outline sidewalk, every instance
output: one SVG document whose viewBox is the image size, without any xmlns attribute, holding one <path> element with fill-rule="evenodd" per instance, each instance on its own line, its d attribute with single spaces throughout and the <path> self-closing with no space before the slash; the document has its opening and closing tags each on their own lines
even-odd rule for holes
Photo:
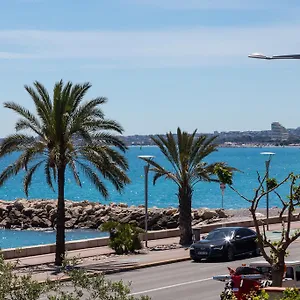
<svg viewBox="0 0 300 300">
<path fill-rule="evenodd" d="M 92 248 L 72 251 L 67 253 L 67 259 L 78 258 L 80 262 L 77 266 L 84 268 L 87 272 L 96 273 L 102 272 L 107 273 L 112 273 L 134 269 L 147 267 L 181 261 L 189 260 L 189 253 L 188 249 L 180 248 L 169 250 L 153 251 L 149 251 L 145 254 L 127 255 L 118 256 L 114 255 L 112 250 L 107 246 Z M 17 269 L 17 273 L 24 275 L 32 272 L 34 279 L 41 281 L 48 279 L 55 280 L 59 279 L 64 280 L 68 278 L 63 274 L 57 272 L 57 268 L 53 265 L 55 254 L 42 255 L 22 258 L 18 259 L 6 260 L 8 262 L 18 262 Z M 153 247 L 178 243 L 179 237 L 171 238 L 148 241 L 148 247 Z M 275 240 L 281 238 L 281 224 L 270 224 L 268 233 L 267 233 L 271 240 Z M 300 229 L 300 221 L 290 223 L 293 230 Z"/>
</svg>

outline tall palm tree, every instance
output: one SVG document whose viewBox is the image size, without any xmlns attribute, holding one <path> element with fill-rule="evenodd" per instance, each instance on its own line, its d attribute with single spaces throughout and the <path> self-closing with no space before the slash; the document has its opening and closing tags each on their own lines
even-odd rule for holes
<svg viewBox="0 0 300 300">
<path fill-rule="evenodd" d="M 91 181 L 105 199 L 110 195 L 103 179 L 110 181 L 119 193 L 130 180 L 126 174 L 129 165 L 121 152 L 126 152 L 126 145 L 112 133 L 122 134 L 123 128 L 115 121 L 106 119 L 100 106 L 106 102 L 106 98 L 100 97 L 83 102 L 83 98 L 91 87 L 90 83 L 79 84 L 65 83 L 61 80 L 55 84 L 52 97 L 41 83 L 34 82 L 33 87 L 25 86 L 34 103 L 36 112 L 34 113 L 14 102 L 4 102 L 4 107 L 11 109 L 21 117 L 16 123 L 15 128 L 17 133 L 7 136 L 2 143 L 0 150 L 0 157 L 16 152 L 20 153 L 18 159 L 0 174 L 0 187 L 4 184 L 8 179 L 25 169 L 23 184 L 25 193 L 27 197 L 34 173 L 43 166 L 47 183 L 54 192 L 55 183 L 57 183 L 58 200 L 57 205 L 56 240 L 56 251 L 55 264 L 61 266 L 65 253 L 65 173 L 67 168 L 72 172 L 76 184 L 81 186 L 81 182 L 78 169 Z M 18 133 L 24 129 L 27 133 Z"/>
<path fill-rule="evenodd" d="M 209 138 L 204 135 L 196 136 L 196 129 L 192 134 L 182 131 L 179 127 L 177 130 L 177 137 L 170 132 L 166 134 L 166 137 L 160 135 L 151 138 L 171 165 L 172 170 L 167 170 L 153 160 L 144 158 L 151 166 L 151 171 L 155 172 L 153 183 L 154 185 L 159 177 L 163 177 L 171 180 L 175 182 L 178 188 L 179 212 L 180 244 L 185 245 L 191 244 L 192 240 L 192 221 L 191 212 L 193 191 L 196 184 L 201 181 L 219 181 L 218 177 L 214 175 L 222 170 L 222 174 L 226 171 L 230 172 L 229 177 L 234 168 L 229 167 L 223 162 L 219 162 L 208 164 L 203 161 L 209 155 L 217 150 L 217 144 L 213 143 L 216 137 Z"/>
</svg>

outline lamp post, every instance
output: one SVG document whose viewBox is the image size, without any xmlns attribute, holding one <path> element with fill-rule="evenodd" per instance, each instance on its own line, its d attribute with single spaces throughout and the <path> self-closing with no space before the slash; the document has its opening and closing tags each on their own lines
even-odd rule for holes
<svg viewBox="0 0 300 300">
<path fill-rule="evenodd" d="M 262 152 L 259 154 L 263 155 L 267 155 L 268 157 L 269 158 L 265 161 L 266 171 L 266 191 L 268 192 L 268 187 L 269 172 L 269 168 L 272 156 L 276 154 L 272 152 Z M 266 212 L 267 226 L 267 230 L 269 230 L 269 193 L 268 193 L 266 195 Z"/>
<path fill-rule="evenodd" d="M 155 157 L 154 156 L 148 155 L 141 155 L 137 157 L 139 158 L 146 161 L 147 163 L 144 167 L 145 179 L 145 222 L 144 226 L 145 234 L 144 241 L 145 239 L 145 246 L 147 249 L 148 245 L 148 180 L 149 166 L 150 168 L 149 162 L 147 162 L 147 160 L 151 160 Z"/>
<path fill-rule="evenodd" d="M 260 59 L 269 60 L 287 59 L 300 59 L 300 54 L 296 54 L 280 55 L 275 55 L 269 56 L 259 53 L 253 53 L 247 56 L 250 58 Z"/>
</svg>

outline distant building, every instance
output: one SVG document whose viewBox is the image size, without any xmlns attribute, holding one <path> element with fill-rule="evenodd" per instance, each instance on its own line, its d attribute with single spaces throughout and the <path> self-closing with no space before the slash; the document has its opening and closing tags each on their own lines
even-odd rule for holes
<svg viewBox="0 0 300 300">
<path fill-rule="evenodd" d="M 289 136 L 287 129 L 278 122 L 273 122 L 271 125 L 271 134 L 272 140 L 277 141 L 284 141 L 288 140 Z"/>
</svg>

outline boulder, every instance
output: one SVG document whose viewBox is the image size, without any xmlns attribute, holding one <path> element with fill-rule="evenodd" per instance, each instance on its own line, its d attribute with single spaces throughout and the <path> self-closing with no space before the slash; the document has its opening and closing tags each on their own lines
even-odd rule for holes
<svg viewBox="0 0 300 300">
<path fill-rule="evenodd" d="M 28 208 L 24 208 L 22 213 L 26 216 L 30 216 L 29 217 L 36 214 L 35 211 L 36 213 L 36 209 L 29 207 Z"/>
<path fill-rule="evenodd" d="M 73 218 L 71 218 L 71 219 L 65 222 L 65 227 L 66 229 L 70 229 L 74 228 L 75 223 L 76 225 L 77 219 Z"/>
<path fill-rule="evenodd" d="M 17 219 L 21 217 L 22 215 L 20 211 L 15 208 L 14 208 L 9 212 L 9 216 L 12 218 Z"/>
<path fill-rule="evenodd" d="M 28 201 L 24 199 L 19 200 L 15 201 L 13 205 L 15 209 L 16 209 L 20 211 L 22 211 L 26 206 L 27 208 L 28 202 Z"/>
<path fill-rule="evenodd" d="M 216 211 L 207 209 L 204 210 L 199 213 L 199 215 L 202 220 L 206 220 L 218 217 L 218 213 L 217 215 Z"/>
<path fill-rule="evenodd" d="M 91 205 L 89 205 L 85 207 L 84 211 L 88 214 L 93 214 L 95 210 L 93 206 Z"/>
<path fill-rule="evenodd" d="M 49 203 L 47 204 L 46 204 L 45 208 L 48 213 L 52 210 L 55 209 L 56 209 L 56 205 L 53 203 Z"/>
<path fill-rule="evenodd" d="M 11 223 L 11 219 L 8 217 L 7 217 L 0 222 L 0 227 L 8 229 L 10 229 L 12 224 Z"/>
<path fill-rule="evenodd" d="M 228 218 L 228 213 L 227 215 L 224 209 L 217 209 L 215 210 L 218 215 L 219 218 Z"/>
<path fill-rule="evenodd" d="M 37 216 L 34 216 L 32 219 L 31 223 L 33 227 L 40 227 L 41 223 L 42 223 L 42 219 Z"/>
</svg>

